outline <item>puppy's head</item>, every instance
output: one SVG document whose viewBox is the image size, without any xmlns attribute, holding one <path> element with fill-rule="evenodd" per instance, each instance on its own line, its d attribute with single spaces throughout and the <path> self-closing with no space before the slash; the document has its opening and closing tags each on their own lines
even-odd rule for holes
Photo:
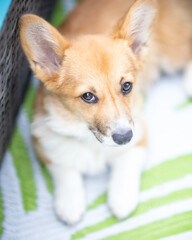
<svg viewBox="0 0 192 240">
<path fill-rule="evenodd" d="M 36 77 L 42 81 L 48 90 L 57 94 L 64 107 L 74 114 L 82 121 L 84 121 L 99 141 L 108 145 L 121 145 L 130 142 L 134 133 L 134 113 L 137 103 L 137 75 L 140 70 L 141 61 L 146 52 L 152 25 L 156 15 L 156 11 L 155 0 L 139 0 L 134 4 L 126 15 L 119 21 L 110 35 L 88 35 L 80 36 L 70 42 L 63 37 L 55 28 L 42 19 L 34 15 L 25 15 L 21 18 L 20 25 L 20 36 L 22 46 Z"/>
</svg>

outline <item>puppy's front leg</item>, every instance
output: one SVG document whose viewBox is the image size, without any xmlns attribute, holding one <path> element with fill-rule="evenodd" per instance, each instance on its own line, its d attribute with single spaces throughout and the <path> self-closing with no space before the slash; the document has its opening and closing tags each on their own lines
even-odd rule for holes
<svg viewBox="0 0 192 240">
<path fill-rule="evenodd" d="M 114 215 L 119 219 L 123 219 L 132 213 L 135 209 L 138 203 L 140 184 L 140 178 L 144 161 L 146 157 L 146 151 L 145 147 L 135 146 L 121 155 L 116 158 L 112 165 L 111 173 L 111 177 L 109 185 L 108 200 L 109 206 Z"/>
<path fill-rule="evenodd" d="M 55 187 L 55 204 L 56 212 L 60 219 L 64 221 L 68 224 L 74 224 L 79 221 L 82 217 L 84 212 L 85 212 L 85 200 L 82 177 L 80 173 L 74 169 L 64 169 L 60 166 L 52 164 L 48 166 L 49 169 L 53 178 L 54 183 Z"/>
</svg>

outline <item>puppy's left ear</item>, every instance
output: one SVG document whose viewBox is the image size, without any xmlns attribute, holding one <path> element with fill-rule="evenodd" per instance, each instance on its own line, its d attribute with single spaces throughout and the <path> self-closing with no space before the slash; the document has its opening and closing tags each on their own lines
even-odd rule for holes
<svg viewBox="0 0 192 240">
<path fill-rule="evenodd" d="M 61 69 L 61 65 L 63 60 L 65 51 L 70 45 L 70 43 L 52 26 L 47 22 L 41 18 L 35 15 L 29 14 L 25 14 L 20 20 L 20 38 L 22 47 L 27 57 L 31 67 L 36 77 L 43 82 L 48 89 L 52 90 L 57 87 L 58 83 L 58 77 Z"/>
<path fill-rule="evenodd" d="M 154 24 L 157 16 L 157 4 L 156 0 L 137 0 L 131 7 L 125 17 L 121 19 L 117 25 L 114 30 L 113 35 L 115 39 L 123 39 L 128 41 L 128 44 L 131 48 L 136 57 L 141 57 L 143 53 L 145 53 L 146 52 L 151 33 L 152 33 Z"/>
</svg>

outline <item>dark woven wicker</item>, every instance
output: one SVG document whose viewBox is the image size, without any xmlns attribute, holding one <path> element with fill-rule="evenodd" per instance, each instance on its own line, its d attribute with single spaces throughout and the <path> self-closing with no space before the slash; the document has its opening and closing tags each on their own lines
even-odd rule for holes
<svg viewBox="0 0 192 240">
<path fill-rule="evenodd" d="M 49 16 L 53 7 L 54 0 L 13 0 L 3 25 L 2 29 L 0 33 L 0 160 L 1 160 L 8 144 L 14 125 L 16 114 L 17 116 L 18 109 L 23 99 L 24 94 L 26 89 L 29 78 L 30 72 L 28 64 L 26 59 L 21 48 L 19 40 L 19 29 L 18 24 L 20 16 L 26 13 L 33 13 L 43 17 L 43 18 L 47 19 Z"/>
</svg>

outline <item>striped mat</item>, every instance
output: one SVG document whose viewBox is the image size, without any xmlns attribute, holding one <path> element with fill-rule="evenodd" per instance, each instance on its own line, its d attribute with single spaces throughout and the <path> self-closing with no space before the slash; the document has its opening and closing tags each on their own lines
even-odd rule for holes
<svg viewBox="0 0 192 240">
<path fill-rule="evenodd" d="M 29 128 L 32 117 L 32 107 L 38 84 L 36 80 L 32 79 L 26 98 L 20 110 L 11 143 L 5 155 L 0 172 L 0 239 L 5 240 L 81 240 L 152 240 L 156 239 L 171 240 L 192 240 L 192 234 L 192 114 L 192 101 L 187 98 L 181 81 L 182 75 L 170 78 L 164 77 L 158 82 L 153 85 L 146 99 L 146 103 L 143 115 L 146 120 L 149 131 L 149 144 L 148 157 L 142 177 L 140 200 L 138 207 L 132 215 L 121 221 L 112 216 L 106 203 L 107 194 L 106 194 L 109 172 L 95 177 L 84 177 L 87 205 L 87 211 L 81 222 L 74 226 L 70 227 L 59 221 L 55 214 L 53 206 L 53 188 L 51 178 L 44 165 L 39 162 L 32 147 Z"/>
</svg>

